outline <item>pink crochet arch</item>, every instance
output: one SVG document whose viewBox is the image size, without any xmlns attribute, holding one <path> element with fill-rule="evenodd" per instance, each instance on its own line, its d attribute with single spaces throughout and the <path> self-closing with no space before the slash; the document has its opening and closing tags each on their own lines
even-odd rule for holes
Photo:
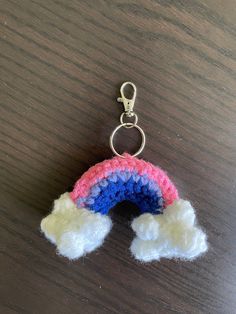
<svg viewBox="0 0 236 314">
<path fill-rule="evenodd" d="M 87 197 L 92 187 L 98 182 L 106 178 L 110 174 L 117 171 L 133 171 L 137 172 L 140 176 L 145 175 L 151 180 L 152 180 L 158 185 L 161 190 L 163 198 L 165 202 L 165 207 L 173 203 L 173 201 L 179 198 L 177 189 L 168 177 L 166 173 L 160 168 L 155 166 L 149 162 L 137 158 L 125 153 L 124 158 L 117 156 L 105 161 L 98 163 L 87 170 L 76 183 L 73 190 L 70 194 L 71 199 L 75 202 L 79 198 Z"/>
</svg>

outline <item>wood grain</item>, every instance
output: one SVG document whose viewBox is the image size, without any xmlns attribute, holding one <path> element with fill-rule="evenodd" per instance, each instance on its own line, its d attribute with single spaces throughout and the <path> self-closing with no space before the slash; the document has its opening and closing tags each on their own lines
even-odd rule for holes
<svg viewBox="0 0 236 314">
<path fill-rule="evenodd" d="M 96 1 L 70 0 L 0 0 L 0 119 L 1 203 L 0 239 L 1 246 L 0 313 L 145 313 L 236 313 L 236 253 L 235 249 L 236 237 L 236 192 L 236 104 L 236 9 L 234 0 L 142 0 L 126 1 L 102 0 Z M 117 124 L 123 107 L 115 101 L 121 84 L 125 80 L 132 80 L 139 87 L 135 109 L 147 136 L 147 145 L 142 157 L 165 169 L 179 188 L 181 196 L 191 200 L 197 209 L 199 221 L 208 233 L 210 249 L 207 255 L 192 263 L 165 260 L 147 265 L 135 262 L 130 256 L 129 246 L 134 236 L 129 225 L 131 218 L 138 214 L 138 209 L 130 204 L 121 204 L 110 211 L 115 226 L 102 248 L 80 260 L 72 263 L 56 255 L 54 247 L 45 241 L 39 230 L 40 219 L 49 212 L 53 200 L 72 187 L 76 179 L 93 164 L 112 156 L 108 143 L 109 134 Z M 139 143 L 135 133 L 127 132 L 116 139 L 120 150 L 134 150 Z"/>
</svg>

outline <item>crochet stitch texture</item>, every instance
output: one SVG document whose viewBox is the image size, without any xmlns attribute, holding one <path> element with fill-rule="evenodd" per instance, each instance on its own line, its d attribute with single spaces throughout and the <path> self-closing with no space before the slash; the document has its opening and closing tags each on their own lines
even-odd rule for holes
<svg viewBox="0 0 236 314">
<path fill-rule="evenodd" d="M 130 247 L 132 255 L 141 262 L 148 262 L 162 258 L 177 258 L 185 260 L 192 260 L 207 251 L 207 239 L 206 235 L 197 224 L 195 212 L 190 202 L 180 199 L 176 188 L 164 171 L 148 162 L 131 156 L 124 153 L 125 158 L 115 157 L 97 164 L 84 173 L 76 183 L 72 192 L 62 194 L 54 203 L 53 212 L 43 219 L 41 223 L 41 229 L 49 241 L 56 245 L 58 253 L 70 259 L 77 259 L 101 246 L 105 238 L 111 229 L 112 223 L 108 214 L 110 209 L 123 200 L 134 202 L 140 209 L 141 215 L 133 220 L 131 226 L 136 235 Z"/>
<path fill-rule="evenodd" d="M 163 208 L 171 204 L 174 200 L 178 199 L 178 194 L 177 190 L 164 171 L 148 162 L 131 156 L 125 152 L 124 158 L 119 157 L 115 157 L 97 164 L 89 169 L 76 183 L 73 191 L 70 195 L 73 201 L 80 207 L 84 207 L 103 214 L 107 214 L 110 208 L 114 207 L 118 203 L 125 200 L 133 202 L 138 205 L 142 213 L 148 212 L 157 214 L 162 212 Z"/>
</svg>

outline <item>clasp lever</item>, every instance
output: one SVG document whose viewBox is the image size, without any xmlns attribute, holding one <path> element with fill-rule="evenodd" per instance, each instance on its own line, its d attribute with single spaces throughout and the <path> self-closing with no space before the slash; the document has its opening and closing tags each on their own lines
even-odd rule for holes
<svg viewBox="0 0 236 314">
<path fill-rule="evenodd" d="M 121 97 L 117 98 L 118 103 L 119 102 L 122 102 L 124 106 L 125 112 L 125 113 L 128 117 L 132 117 L 134 114 L 133 109 L 136 97 L 137 91 L 135 84 L 131 82 L 124 82 L 121 86 L 120 91 Z M 127 85 L 131 85 L 133 89 L 133 95 L 131 99 L 125 97 L 124 92 L 124 90 Z"/>
</svg>

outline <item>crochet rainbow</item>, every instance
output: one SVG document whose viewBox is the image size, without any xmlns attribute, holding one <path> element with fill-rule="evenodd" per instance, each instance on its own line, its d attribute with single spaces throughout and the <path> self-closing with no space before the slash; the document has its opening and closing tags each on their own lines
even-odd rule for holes
<svg viewBox="0 0 236 314">
<path fill-rule="evenodd" d="M 168 258 L 193 259 L 205 252 L 207 248 L 206 235 L 196 223 L 194 210 L 190 203 L 179 198 L 177 189 L 164 171 L 150 163 L 125 153 L 122 157 L 115 157 L 97 164 L 84 173 L 76 183 L 72 192 L 63 194 L 54 203 L 54 207 L 51 213 L 41 221 L 41 230 L 50 241 L 57 246 L 58 253 L 70 259 L 76 259 L 94 250 L 102 244 L 112 225 L 109 215 L 109 210 L 117 204 L 125 200 L 135 203 L 140 209 L 141 215 L 133 220 L 131 226 L 136 234 L 130 249 L 135 258 L 144 262 L 158 260 L 163 257 Z"/>
<path fill-rule="evenodd" d="M 115 157 L 110 160 L 106 160 L 92 167 L 79 179 L 75 185 L 73 192 L 70 193 L 71 199 L 75 202 L 78 207 L 84 207 L 96 212 L 103 214 L 108 214 L 110 208 L 114 207 L 116 204 L 125 200 L 135 203 L 140 209 L 142 213 L 150 212 L 148 213 L 158 214 L 162 212 L 163 208 L 171 204 L 174 200 L 178 199 L 178 194 L 177 190 L 164 171 L 148 162 L 134 157 L 126 153 L 123 158 L 119 157 Z"/>
</svg>

